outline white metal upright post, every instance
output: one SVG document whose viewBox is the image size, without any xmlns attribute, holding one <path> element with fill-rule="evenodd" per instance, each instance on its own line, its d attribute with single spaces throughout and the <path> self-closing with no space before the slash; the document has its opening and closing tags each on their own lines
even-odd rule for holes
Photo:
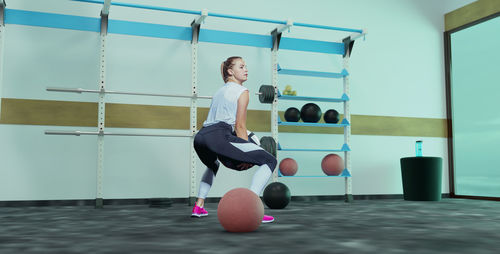
<svg viewBox="0 0 500 254">
<path fill-rule="evenodd" d="M 352 46 L 350 45 L 355 41 L 351 41 L 349 36 L 344 41 L 345 49 L 345 53 L 343 59 L 343 67 L 347 74 L 343 78 L 343 89 L 348 98 L 350 98 L 349 79 L 349 60 Z M 345 201 L 350 203 L 353 199 L 352 190 L 352 177 L 345 177 Z M 350 143 L 351 133 L 351 124 L 344 126 L 344 142 L 347 146 L 351 147 Z M 350 123 L 351 123 L 350 106 L 350 100 L 346 100 L 348 101 L 344 101 L 344 118 Z M 351 164 L 350 151 L 344 151 L 344 168 L 348 169 L 352 174 Z"/>
<path fill-rule="evenodd" d="M 5 8 L 6 4 L 4 0 L 0 0 L 0 118 L 1 116 L 1 111 L 2 91 L 3 78 L 4 58 L 4 48 L 5 26 L 4 20 L 5 16 Z"/>
<path fill-rule="evenodd" d="M 197 131 L 197 63 L 198 57 L 197 53 L 198 49 L 198 41 L 200 29 L 201 24 L 208 15 L 208 10 L 203 10 L 201 15 L 198 19 L 194 20 L 191 24 L 192 30 L 191 53 L 192 72 L 192 96 L 190 110 L 190 130 L 192 136 L 190 140 L 190 188 L 189 201 L 188 205 L 192 205 L 195 201 L 196 197 L 196 189 L 197 185 L 196 178 L 196 167 L 197 155 L 194 149 L 194 138 Z"/>
<path fill-rule="evenodd" d="M 110 5 L 110 0 L 104 2 L 102 11 L 101 12 L 101 21 L 100 44 L 100 65 L 99 86 L 100 94 L 99 92 L 98 109 L 98 131 L 99 133 L 97 143 L 98 141 L 98 156 L 96 178 L 97 176 L 96 197 L 96 201 L 95 208 L 103 208 L 103 182 L 104 160 L 104 140 L 105 118 L 105 66 L 105 49 L 108 24 L 109 9 Z"/>
<path fill-rule="evenodd" d="M 272 103 L 271 110 L 271 135 L 273 139 L 274 139 L 276 143 L 276 148 L 272 148 L 277 150 L 278 138 L 278 57 L 279 41 L 281 36 L 281 32 L 278 32 L 278 28 L 272 31 L 273 43 L 273 47 L 271 53 L 271 82 L 274 89 L 274 99 Z M 273 171 L 272 181 L 277 183 L 278 177 L 278 170 L 271 169 L 275 171 Z M 278 154 L 276 151 L 276 159 L 278 159 Z"/>
<path fill-rule="evenodd" d="M 193 204 L 196 194 L 196 161 L 197 157 L 196 153 L 194 149 L 194 137 L 196 133 L 197 129 L 197 101 L 196 97 L 191 98 L 190 115 L 190 129 L 192 136 L 190 140 L 190 196 L 189 194 L 190 200 L 189 205 Z M 192 93 L 195 97 L 197 93 L 197 56 L 198 42 L 192 42 L 191 44 L 192 60 Z"/>
</svg>

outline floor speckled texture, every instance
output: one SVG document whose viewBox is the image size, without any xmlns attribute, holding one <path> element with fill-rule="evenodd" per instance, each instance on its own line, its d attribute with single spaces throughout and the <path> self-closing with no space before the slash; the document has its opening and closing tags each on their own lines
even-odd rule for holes
<svg viewBox="0 0 500 254">
<path fill-rule="evenodd" d="M 146 205 L 116 205 L 98 209 L 89 206 L 43 207 L 0 207 L 0 253 L 275 253 L 463 253 L 500 253 L 500 202 L 475 200 L 445 199 L 439 202 L 417 202 L 392 199 L 388 200 L 355 200 L 352 204 L 341 201 L 311 202 L 293 202 L 283 210 L 266 209 L 266 213 L 276 217 L 276 223 L 261 225 L 257 231 L 249 233 L 228 233 L 219 225 L 216 212 L 217 203 L 207 203 L 208 217 L 190 218 L 191 207 L 184 204 L 176 204 L 168 208 L 150 208 Z"/>
</svg>

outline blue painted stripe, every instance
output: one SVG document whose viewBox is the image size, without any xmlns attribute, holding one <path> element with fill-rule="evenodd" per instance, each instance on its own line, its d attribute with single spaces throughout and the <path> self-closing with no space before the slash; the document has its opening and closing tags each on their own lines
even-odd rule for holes
<svg viewBox="0 0 500 254">
<path fill-rule="evenodd" d="M 109 20 L 108 27 L 108 33 L 131 35 L 164 38 L 183 40 L 191 40 L 192 36 L 190 27 L 184 27 L 154 24 L 138 22 L 115 20 Z"/>
<path fill-rule="evenodd" d="M 284 49 L 301 51 L 305 51 L 321 53 L 335 54 L 339 54 L 343 55 L 345 51 L 343 43 L 331 42 L 325 41 L 321 41 L 302 39 L 282 37 L 280 41 L 280 49 Z"/>
<path fill-rule="evenodd" d="M 279 177 L 296 177 L 301 178 L 301 177 L 305 178 L 309 178 L 314 177 L 314 178 L 319 177 L 351 177 L 351 175 L 348 169 L 346 168 L 344 168 L 340 175 L 335 176 L 321 175 L 300 175 L 288 176 L 284 176 L 280 173 L 282 172 L 277 172 L 279 173 Z"/>
<path fill-rule="evenodd" d="M 316 149 L 298 148 L 282 148 L 281 144 L 278 141 L 278 150 L 283 151 L 305 151 L 324 152 L 342 152 L 351 151 L 348 145 L 344 143 L 341 149 Z"/>
<path fill-rule="evenodd" d="M 344 175 L 330 176 L 326 175 L 322 176 L 320 175 L 303 175 L 289 176 L 285 176 L 281 175 L 278 177 L 289 178 L 322 178 L 339 177 L 352 177 L 349 175 Z"/>
<path fill-rule="evenodd" d="M 348 101 L 348 98 L 329 98 L 317 97 L 299 96 L 281 95 L 277 98 L 284 100 L 292 100 L 307 101 L 311 101 L 330 102 L 341 102 Z"/>
<path fill-rule="evenodd" d="M 288 75 L 307 76 L 319 77 L 330 78 L 342 78 L 346 76 L 348 76 L 344 73 L 322 72 L 314 71 L 303 70 L 287 69 L 280 69 L 279 71 L 278 69 L 278 74 Z"/>
<path fill-rule="evenodd" d="M 247 46 L 252 46 L 264 48 L 272 48 L 272 37 L 267 35 L 263 35 L 243 33 L 222 31 L 205 29 L 201 29 L 199 36 L 199 41 L 204 42 L 208 42 L 217 43 L 238 45 Z"/>
<path fill-rule="evenodd" d="M 277 150 L 284 151 L 303 151 L 320 152 L 343 152 L 343 150 L 339 149 L 298 149 L 282 148 Z"/>
<path fill-rule="evenodd" d="M 8 24 L 35 26 L 54 28 L 78 30 L 87 31 L 100 32 L 100 18 L 95 18 L 67 15 L 47 13 L 29 11 L 10 9 L 5 9 L 5 23 Z"/>
<path fill-rule="evenodd" d="M 340 124 L 322 123 L 311 123 L 305 122 L 307 123 L 301 122 L 278 122 L 278 125 L 285 126 L 299 126 L 318 127 L 345 127 L 350 125 L 348 124 Z"/>
<path fill-rule="evenodd" d="M 57 28 L 87 31 L 100 32 L 100 18 L 85 17 L 68 15 L 28 11 L 11 9 L 5 9 L 5 24 L 11 24 Z M 191 27 L 184 27 L 118 20 L 109 20 L 108 27 L 108 33 L 152 37 L 174 39 L 191 41 Z M 264 35 L 233 32 L 205 29 L 201 29 L 200 34 L 199 41 L 203 42 L 207 42 L 266 48 L 272 48 L 272 37 L 269 35 Z M 291 38 L 282 38 L 280 48 L 288 50 L 306 51 L 333 54 L 343 54 L 343 44 L 321 41 Z M 335 76 L 335 74 L 329 73 L 318 74 L 326 76 Z M 305 74 L 312 74 L 311 71 Z"/>
</svg>

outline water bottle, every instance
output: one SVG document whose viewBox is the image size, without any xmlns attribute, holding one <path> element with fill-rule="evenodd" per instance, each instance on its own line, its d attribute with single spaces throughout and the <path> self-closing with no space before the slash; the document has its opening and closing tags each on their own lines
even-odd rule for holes
<svg viewBox="0 0 500 254">
<path fill-rule="evenodd" d="M 419 141 L 416 141 L 415 147 L 416 157 L 422 157 L 422 143 L 423 141 L 421 140 L 417 140 Z"/>
</svg>

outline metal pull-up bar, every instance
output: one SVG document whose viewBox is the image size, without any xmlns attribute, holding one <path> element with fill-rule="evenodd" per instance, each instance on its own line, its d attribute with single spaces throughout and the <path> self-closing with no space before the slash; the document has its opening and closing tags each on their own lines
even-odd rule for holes
<svg viewBox="0 0 500 254">
<path fill-rule="evenodd" d="M 117 2 L 111 2 L 111 5 L 134 8 L 154 10 L 172 12 L 197 15 L 202 15 L 202 11 L 196 11 L 180 9 L 154 6 L 134 4 L 125 3 Z M 245 20 L 258 22 L 279 24 L 286 25 L 290 23 L 288 21 L 284 21 L 268 19 L 257 18 L 225 14 L 208 12 L 208 16 L 223 18 Z M 304 23 L 297 22 L 296 24 L 294 21 L 293 26 L 298 26 L 312 28 L 331 30 L 341 31 L 348 32 L 352 32 L 362 34 L 364 30 L 360 29 L 355 29 L 338 27 L 319 25 Z M 103 0 L 73 0 L 71 1 L 85 2 L 90 3 L 103 4 Z"/>
<path fill-rule="evenodd" d="M 190 133 L 188 134 L 156 134 L 134 133 L 123 133 L 109 132 L 87 131 L 66 131 L 52 130 L 49 130 L 45 131 L 46 136 L 47 135 L 62 135 L 77 136 L 88 135 L 109 136 L 132 136 L 153 137 L 191 137 L 194 135 Z"/>
<path fill-rule="evenodd" d="M 147 96 L 170 97 L 184 98 L 203 99 L 212 99 L 212 96 L 187 95 L 166 94 L 150 93 L 129 92 L 121 91 L 101 90 L 86 89 L 80 88 L 63 88 L 53 87 L 50 87 L 46 88 L 47 91 L 60 92 L 87 93 L 98 93 L 111 94 L 132 95 Z"/>
</svg>

